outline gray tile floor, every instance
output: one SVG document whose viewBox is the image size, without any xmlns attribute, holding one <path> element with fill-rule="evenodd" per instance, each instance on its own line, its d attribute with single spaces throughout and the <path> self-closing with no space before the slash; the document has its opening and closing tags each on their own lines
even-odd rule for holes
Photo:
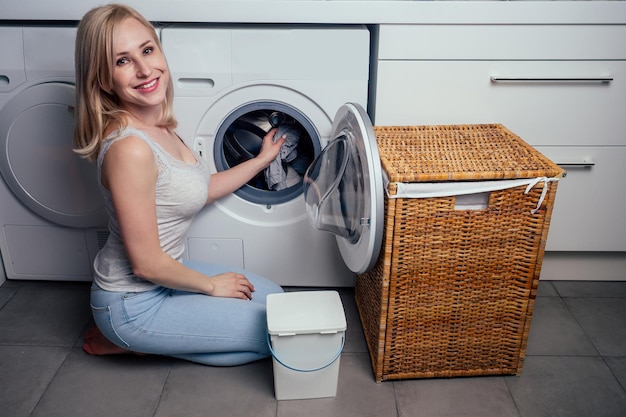
<svg viewBox="0 0 626 417">
<path fill-rule="evenodd" d="M 336 398 L 277 402 L 274 398 L 271 360 L 230 368 L 213 368 L 162 357 L 92 357 L 81 351 L 82 334 L 89 325 L 88 283 L 9 282 L 0 287 L 0 416 L 7 417 L 84 417 L 115 416 L 130 417 L 257 416 L 261 417 L 354 416 L 416 417 L 473 416 L 487 417 L 626 416 L 626 282 L 587 282 L 541 281 L 523 373 L 520 377 L 506 376 L 374 382 L 365 343 L 354 304 L 352 290 L 340 289 L 348 320 L 347 342 L 341 358 L 338 392 Z"/>
</svg>

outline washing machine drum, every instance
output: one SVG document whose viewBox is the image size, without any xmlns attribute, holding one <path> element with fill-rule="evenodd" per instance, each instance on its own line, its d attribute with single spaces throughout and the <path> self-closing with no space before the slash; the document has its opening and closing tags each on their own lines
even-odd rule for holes
<svg viewBox="0 0 626 417">
<path fill-rule="evenodd" d="M 266 133 L 262 128 L 252 123 L 242 120 L 237 120 L 227 130 L 224 140 L 225 154 L 227 159 L 232 166 L 244 161 L 255 157 L 260 152 L 263 140 Z"/>
<path fill-rule="evenodd" d="M 20 92 L 0 109 L 0 173 L 16 198 L 26 207 L 43 218 L 58 225 L 73 227 L 98 227 L 106 225 L 106 214 L 103 200 L 97 185 L 95 164 L 82 159 L 72 151 L 72 139 L 74 124 L 75 90 L 74 85 L 63 83 L 42 83 L 30 87 Z"/>
<path fill-rule="evenodd" d="M 273 127 L 277 127 L 276 135 L 281 137 L 281 132 L 292 136 L 291 146 L 283 147 L 277 160 L 280 164 L 271 166 L 257 175 L 235 193 L 246 201 L 257 204 L 270 205 L 285 203 L 302 195 L 302 183 L 305 172 L 319 150 L 319 141 L 314 140 L 314 129 L 308 120 L 299 116 L 295 110 L 283 104 L 274 102 L 261 102 L 241 107 L 229 115 L 218 130 L 214 147 L 214 152 L 216 167 L 220 171 L 234 167 L 257 156 L 261 149 L 264 138 Z M 279 120 L 274 120 L 275 115 L 280 115 Z"/>
</svg>

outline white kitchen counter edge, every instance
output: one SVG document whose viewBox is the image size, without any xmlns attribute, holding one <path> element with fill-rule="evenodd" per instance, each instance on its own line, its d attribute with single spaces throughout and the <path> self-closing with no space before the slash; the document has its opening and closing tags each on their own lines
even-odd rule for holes
<svg viewBox="0 0 626 417">
<path fill-rule="evenodd" d="M 626 1 L 401 1 L 389 0 L 385 1 L 293 0 L 262 0 L 250 1 L 228 0 L 123 0 L 123 2 L 136 8 L 150 20 L 161 22 L 254 23 L 308 23 L 331 24 L 622 24 L 626 23 Z M 19 20 L 71 21 L 80 19 L 87 10 L 106 1 L 90 0 L 19 0 L 4 6 L 0 15 L 0 21 Z"/>
</svg>

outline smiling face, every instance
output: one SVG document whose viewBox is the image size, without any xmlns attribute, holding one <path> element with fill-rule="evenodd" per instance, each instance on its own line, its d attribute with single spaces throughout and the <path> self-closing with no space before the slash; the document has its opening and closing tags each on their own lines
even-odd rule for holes
<svg viewBox="0 0 626 417">
<path fill-rule="evenodd" d="M 165 57 L 155 41 L 155 34 L 134 18 L 127 18 L 116 31 L 113 43 L 113 52 L 114 56 L 112 74 L 113 83 L 112 88 L 119 100 L 122 107 L 136 115 L 149 111 L 160 110 L 162 104 L 166 97 L 166 92 L 169 81 L 169 74 Z"/>
</svg>

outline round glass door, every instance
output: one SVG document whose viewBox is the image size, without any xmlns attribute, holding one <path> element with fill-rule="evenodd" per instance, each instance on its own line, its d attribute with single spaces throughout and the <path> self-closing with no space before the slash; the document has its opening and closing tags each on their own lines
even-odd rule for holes
<svg viewBox="0 0 626 417">
<path fill-rule="evenodd" d="M 102 197 L 97 184 L 95 164 L 82 159 L 72 151 L 72 137 L 74 126 L 75 89 L 73 85 L 61 83 L 42 83 L 28 88 L 11 99 L 0 112 L 0 172 L 16 198 L 29 209 L 43 218 L 59 225 L 74 227 L 97 227 L 106 225 L 107 218 Z"/>
<path fill-rule="evenodd" d="M 307 170 L 304 181 L 304 192 L 306 208 L 311 224 L 317 229 L 327 231 L 336 235 L 338 246 L 345 262 L 349 269 L 356 273 L 362 273 L 372 268 L 376 262 L 381 248 L 384 213 L 382 172 L 376 140 L 370 120 L 364 109 L 357 104 L 349 103 L 339 109 L 334 121 L 332 139 Z"/>
</svg>

